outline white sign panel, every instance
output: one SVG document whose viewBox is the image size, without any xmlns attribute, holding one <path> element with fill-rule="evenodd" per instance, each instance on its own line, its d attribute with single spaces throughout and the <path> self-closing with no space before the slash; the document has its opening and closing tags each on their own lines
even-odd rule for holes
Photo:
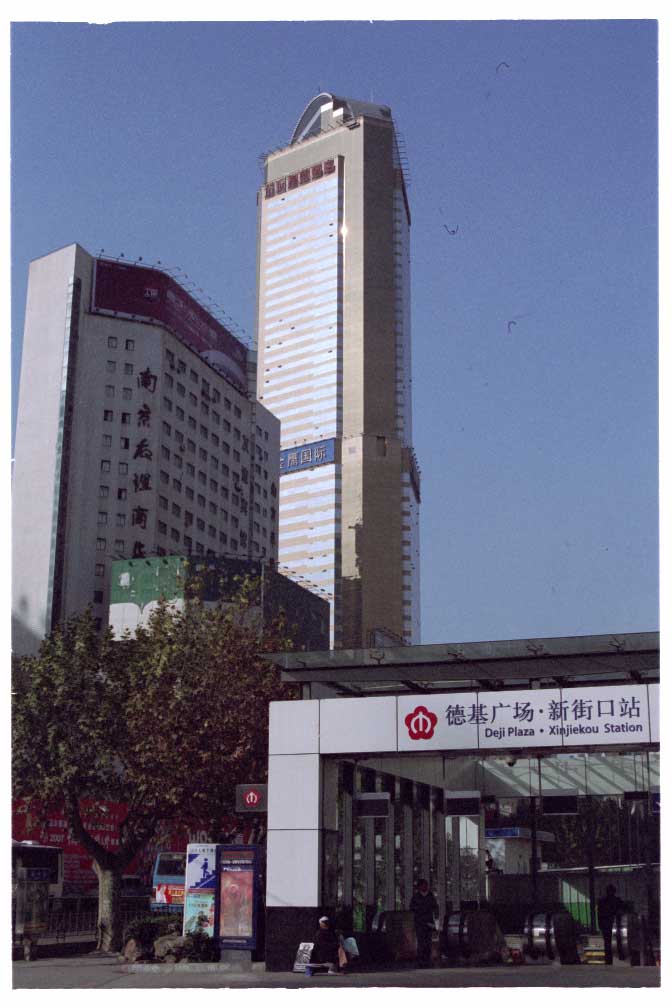
<svg viewBox="0 0 672 1008">
<path fill-rule="evenodd" d="M 563 725 L 562 732 L 563 744 L 568 746 L 606 744 L 648 743 L 650 739 L 648 709 L 647 686 L 624 684 L 617 686 L 562 689 Z"/>
<path fill-rule="evenodd" d="M 562 736 L 557 730 L 561 723 L 561 695 L 559 689 L 534 690 L 530 689 L 496 692 L 478 692 L 475 710 L 478 726 L 479 749 L 503 749 L 554 746 L 561 744 Z"/>
<path fill-rule="evenodd" d="M 478 730 L 476 721 L 470 716 L 471 708 L 476 698 L 476 693 L 398 696 L 398 751 L 447 750 L 474 749 L 478 747 Z"/>
<path fill-rule="evenodd" d="M 330 699 L 320 700 L 320 754 L 366 752 L 397 751 L 396 697 L 377 697 L 364 699 Z"/>
<path fill-rule="evenodd" d="M 660 740 L 659 727 L 659 684 L 648 685 L 649 720 L 650 732 L 650 741 L 657 744 Z"/>
</svg>

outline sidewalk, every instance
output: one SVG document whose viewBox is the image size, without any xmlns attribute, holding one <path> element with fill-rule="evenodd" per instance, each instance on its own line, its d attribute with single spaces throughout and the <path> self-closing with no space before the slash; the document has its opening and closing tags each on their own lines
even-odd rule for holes
<svg viewBox="0 0 672 1008">
<path fill-rule="evenodd" d="M 267 972 L 259 969 L 246 973 L 216 972 L 203 970 L 184 972 L 129 972 L 127 964 L 120 963 L 117 956 L 92 954 L 65 958 L 43 958 L 28 963 L 19 961 L 13 964 L 13 988 L 18 989 L 76 989 L 231 988 L 382 987 L 430 988 L 503 987 L 659 987 L 661 970 L 655 967 L 530 965 L 393 971 L 373 972 L 307 978 L 302 974 Z"/>
</svg>

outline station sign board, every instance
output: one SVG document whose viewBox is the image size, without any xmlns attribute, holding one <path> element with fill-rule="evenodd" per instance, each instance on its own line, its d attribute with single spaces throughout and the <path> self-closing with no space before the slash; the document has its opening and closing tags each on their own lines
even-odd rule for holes
<svg viewBox="0 0 672 1008">
<path fill-rule="evenodd" d="M 319 752 L 324 754 L 342 752 L 495 751 L 559 749 L 592 746 L 651 744 L 657 741 L 658 686 L 624 683 L 615 685 L 560 688 L 481 691 L 377 697 L 320 700 Z M 649 690 L 653 691 L 650 705 Z"/>
</svg>

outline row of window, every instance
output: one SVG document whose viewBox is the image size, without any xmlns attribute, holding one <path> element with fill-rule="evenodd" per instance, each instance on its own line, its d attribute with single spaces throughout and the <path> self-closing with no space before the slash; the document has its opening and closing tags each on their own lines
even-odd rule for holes
<svg viewBox="0 0 672 1008">
<path fill-rule="evenodd" d="M 119 342 L 117 336 L 109 336 L 107 342 L 108 348 L 114 349 L 118 348 Z M 125 350 L 131 352 L 135 350 L 135 339 L 125 339 Z"/>
</svg>

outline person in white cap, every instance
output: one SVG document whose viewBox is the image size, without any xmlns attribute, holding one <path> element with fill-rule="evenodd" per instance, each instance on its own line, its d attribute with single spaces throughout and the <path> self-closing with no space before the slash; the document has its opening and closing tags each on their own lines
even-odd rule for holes
<svg viewBox="0 0 672 1008">
<path fill-rule="evenodd" d="M 313 940 L 313 947 L 310 958 L 310 963 L 328 966 L 328 972 L 333 973 L 338 972 L 339 950 L 339 939 L 327 916 L 322 916 L 319 920 L 319 927 Z"/>
</svg>

